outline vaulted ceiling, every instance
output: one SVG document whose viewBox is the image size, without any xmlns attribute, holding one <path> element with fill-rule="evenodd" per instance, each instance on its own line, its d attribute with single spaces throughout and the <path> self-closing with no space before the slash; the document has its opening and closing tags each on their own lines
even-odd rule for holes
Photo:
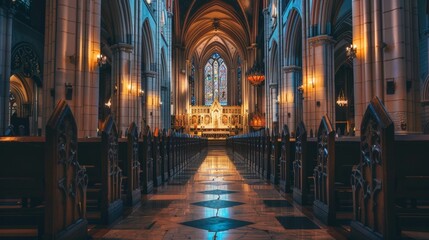
<svg viewBox="0 0 429 240">
<path fill-rule="evenodd" d="M 208 56 L 213 52 L 219 52 L 223 55 L 227 54 L 231 59 L 238 54 L 243 58 L 246 58 L 247 48 L 255 43 L 258 32 L 261 4 L 262 0 L 177 0 L 175 2 L 174 17 L 175 15 L 174 31 L 173 35 L 175 44 L 181 46 L 185 49 L 185 54 L 188 59 L 192 56 L 200 58 L 204 58 Z"/>
</svg>

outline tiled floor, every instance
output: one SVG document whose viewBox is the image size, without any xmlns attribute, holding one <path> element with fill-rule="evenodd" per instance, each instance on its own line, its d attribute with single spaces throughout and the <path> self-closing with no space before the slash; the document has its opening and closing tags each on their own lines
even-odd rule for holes
<svg viewBox="0 0 429 240">
<path fill-rule="evenodd" d="M 157 189 L 155 194 L 151 194 L 126 217 L 113 225 L 105 228 L 97 226 L 90 230 L 93 239 L 111 240 L 116 239 L 187 239 L 285 239 L 345 239 L 339 232 L 332 228 L 328 228 L 312 217 L 303 213 L 302 208 L 287 200 L 271 185 L 264 182 L 256 175 L 250 172 L 244 165 L 239 163 L 235 164 L 228 157 L 224 148 L 211 148 L 203 162 L 195 163 L 189 166 L 182 176 L 173 179 L 171 183 Z"/>
</svg>

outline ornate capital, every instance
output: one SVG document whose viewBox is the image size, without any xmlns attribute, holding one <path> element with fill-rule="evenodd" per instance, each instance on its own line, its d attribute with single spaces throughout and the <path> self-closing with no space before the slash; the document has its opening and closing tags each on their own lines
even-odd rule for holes
<svg viewBox="0 0 429 240">
<path fill-rule="evenodd" d="M 334 45 L 336 42 L 333 38 L 332 36 L 324 35 L 320 35 L 318 36 L 312 37 L 308 39 L 309 44 L 313 46 L 324 45 L 330 44 Z"/>
<path fill-rule="evenodd" d="M 131 53 L 133 50 L 133 46 L 131 44 L 123 43 L 118 43 L 113 45 L 110 47 L 114 50 L 119 52 L 119 51 Z"/>
<path fill-rule="evenodd" d="M 303 69 L 299 66 L 294 65 L 291 65 L 287 66 L 283 66 L 283 70 L 285 73 L 294 72 L 298 72 L 302 70 Z"/>
</svg>

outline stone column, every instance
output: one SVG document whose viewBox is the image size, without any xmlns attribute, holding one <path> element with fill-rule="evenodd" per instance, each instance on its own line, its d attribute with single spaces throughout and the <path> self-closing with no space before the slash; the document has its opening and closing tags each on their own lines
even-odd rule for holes
<svg viewBox="0 0 429 240">
<path fill-rule="evenodd" d="M 140 93 L 139 84 L 137 80 L 131 76 L 131 65 L 132 45 L 123 43 L 112 45 L 113 54 L 112 65 L 112 78 L 114 83 L 116 83 L 117 89 L 115 99 L 113 102 L 113 111 L 118 129 L 122 136 L 124 136 L 126 130 L 129 126 L 131 122 L 136 120 L 136 114 L 134 110 L 137 108 L 136 104 Z"/>
<path fill-rule="evenodd" d="M 100 22 L 101 0 L 88 1 L 82 0 L 75 1 L 59 0 L 48 0 L 46 3 L 46 8 L 44 65 L 43 106 L 44 125 L 52 113 L 53 108 L 59 99 L 65 99 L 70 106 L 77 121 L 78 133 L 78 137 L 91 136 L 96 136 L 98 124 L 98 111 L 99 75 L 97 61 L 97 56 L 100 52 Z M 71 87 L 72 91 L 71 95 L 67 100 L 65 84 Z M 59 13 L 69 13 L 65 15 Z"/>
<path fill-rule="evenodd" d="M 402 1 L 398 0 L 386 1 L 373 1 L 353 0 L 353 42 L 357 47 L 357 53 L 354 63 L 355 114 L 356 134 L 360 135 L 360 123 L 366 108 L 372 98 L 376 96 L 383 101 L 395 125 L 395 131 L 403 133 L 421 131 L 420 117 L 415 117 L 420 115 L 420 87 L 418 65 L 418 47 L 419 43 L 418 28 L 418 18 L 417 1 Z"/>
<path fill-rule="evenodd" d="M 287 124 L 290 130 L 291 131 L 295 131 L 297 122 L 302 121 L 302 101 L 301 94 L 297 93 L 297 88 L 302 85 L 301 72 L 302 70 L 300 66 L 291 65 L 289 66 L 283 66 L 283 78 L 280 91 L 279 108 L 280 116 L 279 123 L 279 127 L 282 128 L 284 124 Z"/>
<path fill-rule="evenodd" d="M 326 113 L 333 122 L 335 119 L 335 95 L 334 62 L 334 41 L 331 36 L 322 35 L 314 37 L 308 39 L 310 50 L 309 48 L 308 65 L 308 74 L 303 82 L 304 100 L 306 108 L 304 111 L 304 122 L 306 125 L 308 133 L 312 129 L 314 134 L 318 126 L 323 115 Z"/>
<path fill-rule="evenodd" d="M 160 99 L 159 92 L 156 87 L 156 81 L 157 73 L 153 71 L 146 71 L 144 74 L 146 90 L 145 91 L 145 102 L 146 114 L 145 112 L 146 118 L 146 124 L 149 125 L 152 130 L 156 129 L 155 128 L 155 127 L 159 127 L 160 107 Z"/>
<path fill-rule="evenodd" d="M 13 7 L 7 3 L 0 3 L 0 136 L 4 134 L 6 129 L 10 123 L 9 102 L 10 80 L 11 69 L 12 33 L 12 27 L 14 11 Z"/>
</svg>

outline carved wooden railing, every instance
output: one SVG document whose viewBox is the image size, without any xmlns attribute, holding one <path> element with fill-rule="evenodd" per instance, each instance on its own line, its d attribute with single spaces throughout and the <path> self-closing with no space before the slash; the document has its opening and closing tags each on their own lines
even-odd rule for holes
<svg viewBox="0 0 429 240">
<path fill-rule="evenodd" d="M 303 179 L 304 172 L 306 168 L 306 154 L 307 134 L 304 123 L 300 122 L 297 128 L 296 134 L 295 153 L 295 159 L 293 162 L 294 181 L 293 188 L 293 196 L 294 200 L 301 204 L 305 203 L 305 196 L 308 191 L 308 185 L 305 178 Z"/>
<path fill-rule="evenodd" d="M 276 185 L 279 183 L 280 167 L 280 162 L 279 164 L 280 158 L 280 143 L 278 132 L 273 131 L 271 140 L 270 161 L 270 182 Z"/>
<path fill-rule="evenodd" d="M 111 116 L 108 116 L 104 122 L 102 128 L 102 141 L 101 162 L 102 190 L 101 213 L 101 217 L 105 223 L 110 223 L 117 219 L 122 213 L 123 203 L 121 199 L 122 185 L 122 171 L 119 166 L 118 151 L 118 132 L 116 124 Z"/>
<path fill-rule="evenodd" d="M 263 152 L 262 157 L 263 155 L 262 161 L 263 161 L 261 165 L 262 165 L 262 176 L 267 180 L 271 179 L 270 178 L 271 172 L 271 148 L 272 144 L 271 141 L 271 137 L 268 129 L 264 130 L 263 143 L 262 149 L 263 147 Z"/>
<path fill-rule="evenodd" d="M 351 178 L 353 197 L 353 220 L 351 224 L 351 233 L 353 238 L 359 239 L 363 238 L 380 239 L 391 239 L 398 238 L 397 233 L 398 235 L 394 210 L 394 202 L 395 196 L 393 195 L 394 177 L 394 168 L 392 159 L 393 155 L 394 128 L 393 123 L 384 107 L 378 98 L 374 98 L 367 108 L 362 120 L 361 127 L 361 159 L 359 164 L 353 168 Z"/>
<path fill-rule="evenodd" d="M 314 170 L 314 191 L 315 199 L 313 207 L 314 212 L 317 217 L 326 223 L 331 224 L 335 221 L 335 200 L 334 196 L 335 176 L 335 134 L 330 121 L 326 115 L 322 117 L 317 134 L 317 164 Z"/>
<path fill-rule="evenodd" d="M 127 140 L 127 159 L 125 162 L 125 167 L 124 171 L 127 178 L 126 193 L 127 197 L 126 201 L 127 205 L 133 205 L 140 201 L 141 197 L 140 178 L 140 168 L 141 168 L 139 160 L 139 138 L 137 125 L 133 121 L 128 129 Z"/>
<path fill-rule="evenodd" d="M 160 138 L 161 133 L 159 129 L 157 128 L 156 127 L 153 133 L 152 144 L 152 149 L 153 169 L 153 182 L 155 187 L 162 185 L 161 167 L 162 161 L 161 162 L 160 147 Z"/>
<path fill-rule="evenodd" d="M 168 147 L 170 142 L 169 139 L 169 135 L 168 135 L 166 130 L 164 129 L 162 132 L 162 134 L 160 140 L 161 145 L 160 145 L 161 165 L 162 182 L 167 182 L 169 178 L 169 155 L 169 151 Z"/>
<path fill-rule="evenodd" d="M 81 167 L 78 160 L 77 141 L 77 130 L 76 123 L 70 108 L 64 100 L 60 100 L 46 125 L 45 176 L 45 194 L 46 198 L 44 239 L 85 239 L 87 235 L 86 204 L 86 191 L 88 182 L 88 178 L 85 168 Z"/>
<path fill-rule="evenodd" d="M 279 181 L 280 189 L 287 193 L 291 191 L 291 184 L 292 180 L 291 176 L 292 174 L 291 165 L 293 157 L 292 156 L 292 150 L 290 140 L 290 134 L 289 129 L 287 125 L 284 125 L 282 132 L 281 140 L 280 155 L 280 174 Z"/>
<path fill-rule="evenodd" d="M 149 128 L 150 127 L 147 127 L 145 132 L 143 135 L 143 140 L 144 141 L 140 142 L 142 151 L 140 159 L 141 165 L 141 174 L 140 179 L 141 177 L 142 192 L 146 194 L 152 192 L 154 186 L 153 181 L 153 158 L 152 149 L 153 151 L 152 144 L 152 134 Z"/>
<path fill-rule="evenodd" d="M 169 143 L 167 148 L 169 153 L 168 156 L 168 160 L 169 178 L 171 178 L 175 173 L 175 166 L 176 166 L 174 161 L 175 159 L 175 132 L 171 130 L 169 132 Z"/>
</svg>

